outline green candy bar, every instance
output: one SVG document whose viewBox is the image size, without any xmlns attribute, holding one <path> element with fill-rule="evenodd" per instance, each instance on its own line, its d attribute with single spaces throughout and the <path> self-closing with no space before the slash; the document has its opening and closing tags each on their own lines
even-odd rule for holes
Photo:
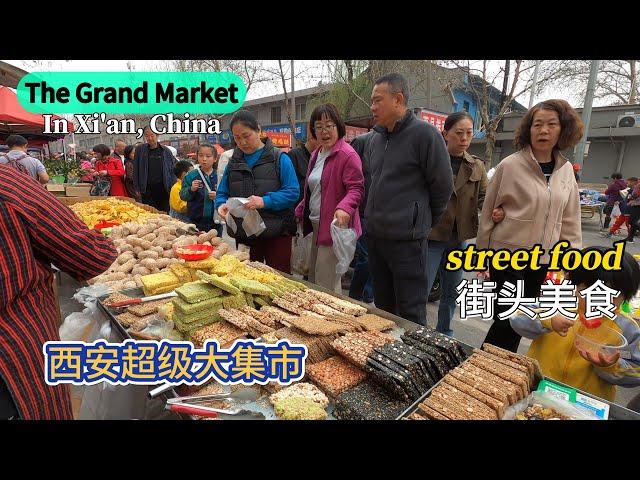
<svg viewBox="0 0 640 480">
<path fill-rule="evenodd" d="M 222 304 L 225 309 L 233 309 L 231 308 L 240 309 L 247 305 L 245 295 L 241 293 L 237 295 L 229 296 L 222 297 Z"/>
<path fill-rule="evenodd" d="M 182 317 L 176 316 L 174 314 L 174 322 L 176 329 L 186 335 L 198 329 L 216 322 L 220 321 L 221 317 L 216 312 L 205 317 L 195 320 L 187 322 L 183 321 Z"/>
<path fill-rule="evenodd" d="M 268 286 L 270 290 L 270 293 L 261 296 L 271 299 L 273 299 L 282 295 L 287 292 L 284 289 L 279 286 L 275 284 L 269 284 Z"/>
<path fill-rule="evenodd" d="M 247 305 L 253 308 L 257 307 L 256 306 L 253 299 L 253 295 L 249 293 L 245 293 L 245 297 Z"/>
<path fill-rule="evenodd" d="M 173 298 L 173 304 L 176 311 L 184 315 L 190 315 L 199 312 L 214 309 L 222 304 L 222 297 L 216 297 L 196 303 L 188 303 L 180 298 Z"/>
<path fill-rule="evenodd" d="M 327 414 L 324 408 L 310 398 L 298 397 L 290 397 L 278 401 L 274 406 L 276 414 L 279 418 L 286 420 L 324 420 L 327 418 Z"/>
<path fill-rule="evenodd" d="M 238 277 L 230 277 L 230 281 L 232 284 L 243 292 L 259 295 L 269 295 L 270 291 L 269 287 L 268 287 L 257 281 Z"/>
<path fill-rule="evenodd" d="M 238 295 L 242 292 L 236 287 L 226 278 L 220 277 L 214 274 L 207 274 L 201 271 L 197 271 L 196 274 L 200 279 L 233 295 Z"/>
<path fill-rule="evenodd" d="M 204 301 L 214 297 L 218 297 L 223 294 L 222 290 L 211 285 L 205 282 L 192 282 L 183 285 L 175 290 L 179 297 L 184 301 L 188 303 L 196 303 Z"/>
<path fill-rule="evenodd" d="M 299 282 L 283 277 L 283 282 L 288 285 L 297 290 L 307 290 L 307 286 Z"/>
<path fill-rule="evenodd" d="M 273 305 L 269 298 L 267 297 L 258 296 L 254 296 L 253 300 L 256 305 L 261 306 L 271 306 Z"/>
<path fill-rule="evenodd" d="M 191 324 L 200 321 L 204 319 L 215 318 L 220 318 L 218 314 L 219 307 L 206 310 L 190 314 L 185 314 L 180 312 L 176 310 L 172 318 L 174 321 L 176 320 L 183 324 Z"/>
</svg>

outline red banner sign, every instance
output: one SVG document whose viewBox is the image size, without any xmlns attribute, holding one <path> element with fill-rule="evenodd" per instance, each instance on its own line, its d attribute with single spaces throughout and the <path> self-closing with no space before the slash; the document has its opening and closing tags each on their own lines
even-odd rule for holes
<svg viewBox="0 0 640 480">
<path fill-rule="evenodd" d="M 420 113 L 421 119 L 426 121 L 430 123 L 434 126 L 440 131 L 442 131 L 444 127 L 444 123 L 448 115 L 424 109 L 422 109 Z"/>
<path fill-rule="evenodd" d="M 288 147 L 290 144 L 290 133 L 274 132 L 265 131 L 264 133 L 267 137 L 271 139 L 274 146 L 279 147 Z"/>
<path fill-rule="evenodd" d="M 355 127 L 347 125 L 346 126 L 346 130 L 345 141 L 350 142 L 356 137 L 360 135 L 368 133 L 368 129 L 359 127 Z"/>
</svg>

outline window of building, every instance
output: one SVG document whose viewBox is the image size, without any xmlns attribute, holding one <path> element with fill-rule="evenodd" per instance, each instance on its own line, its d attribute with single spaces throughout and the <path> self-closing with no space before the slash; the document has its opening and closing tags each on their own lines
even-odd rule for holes
<svg viewBox="0 0 640 480">
<path fill-rule="evenodd" d="M 470 105 L 468 101 L 464 101 L 463 104 L 463 110 L 467 112 L 471 111 L 470 110 Z"/>
<path fill-rule="evenodd" d="M 303 120 L 305 119 L 306 111 L 306 103 L 299 103 L 301 104 L 296 104 L 295 109 L 296 107 L 296 120 Z"/>
<path fill-rule="evenodd" d="M 276 107 L 271 107 L 271 123 L 279 123 L 281 122 L 282 112 L 282 107 L 280 106 L 274 106 Z"/>
</svg>

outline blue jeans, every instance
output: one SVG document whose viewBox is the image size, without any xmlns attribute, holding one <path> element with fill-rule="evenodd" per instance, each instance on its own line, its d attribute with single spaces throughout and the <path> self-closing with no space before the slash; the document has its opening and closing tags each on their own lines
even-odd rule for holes
<svg viewBox="0 0 640 480">
<path fill-rule="evenodd" d="M 373 278 L 370 272 L 368 257 L 368 250 L 365 237 L 365 227 L 366 223 L 364 218 L 361 219 L 363 234 L 357 241 L 356 247 L 354 271 L 349 291 L 349 297 L 366 303 L 370 303 L 374 301 L 373 288 Z"/>
<path fill-rule="evenodd" d="M 454 249 L 464 249 L 467 242 L 450 243 L 452 242 L 442 242 L 430 240 L 428 246 L 427 269 L 427 280 L 428 292 L 430 292 L 438 272 L 440 272 L 440 282 L 442 294 L 440 300 L 438 312 L 438 319 L 436 329 L 439 332 L 453 337 L 453 331 L 450 327 L 451 322 L 455 313 L 457 293 L 456 288 L 463 279 L 463 270 L 449 271 L 443 268 L 447 261 L 447 256 L 448 252 Z"/>
</svg>

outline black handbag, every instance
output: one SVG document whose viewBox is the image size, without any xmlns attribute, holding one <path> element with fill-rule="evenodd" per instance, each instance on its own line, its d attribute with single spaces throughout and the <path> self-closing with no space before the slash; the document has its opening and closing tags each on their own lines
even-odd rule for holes
<svg viewBox="0 0 640 480">
<path fill-rule="evenodd" d="M 111 179 L 108 175 L 103 177 L 101 176 L 96 178 L 90 191 L 90 196 L 109 196 L 111 187 Z"/>
</svg>

